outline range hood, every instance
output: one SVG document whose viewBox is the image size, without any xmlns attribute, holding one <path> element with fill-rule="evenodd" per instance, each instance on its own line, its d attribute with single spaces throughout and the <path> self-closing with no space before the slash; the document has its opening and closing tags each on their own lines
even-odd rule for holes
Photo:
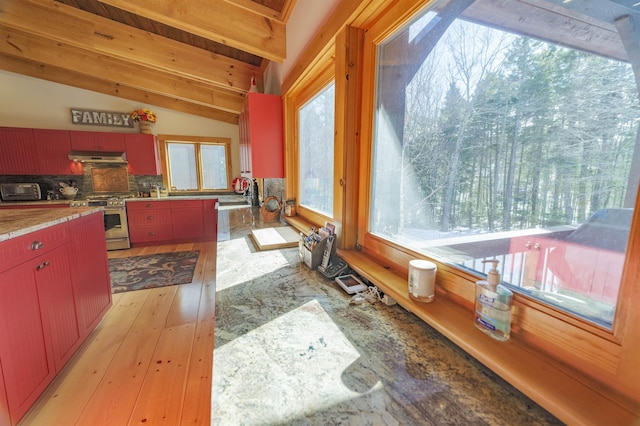
<svg viewBox="0 0 640 426">
<path fill-rule="evenodd" d="M 78 162 L 90 162 L 113 163 L 127 163 L 126 153 L 122 152 L 99 152 L 77 151 L 71 151 L 68 156 L 69 159 Z"/>
</svg>

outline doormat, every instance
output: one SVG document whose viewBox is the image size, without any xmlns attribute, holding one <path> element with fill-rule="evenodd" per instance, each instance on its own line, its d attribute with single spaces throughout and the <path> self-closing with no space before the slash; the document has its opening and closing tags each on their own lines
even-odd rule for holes
<svg viewBox="0 0 640 426">
<path fill-rule="evenodd" d="M 294 247 L 298 246 L 298 244 L 300 237 L 299 233 L 290 226 L 284 226 L 282 227 L 275 227 L 252 230 L 251 235 L 252 238 L 259 250 L 267 250 Z"/>
<path fill-rule="evenodd" d="M 111 280 L 112 293 L 116 293 L 181 284 L 191 283 L 200 251 L 182 251 L 180 252 L 171 252 L 129 257 L 109 259 L 109 268 Z"/>
</svg>

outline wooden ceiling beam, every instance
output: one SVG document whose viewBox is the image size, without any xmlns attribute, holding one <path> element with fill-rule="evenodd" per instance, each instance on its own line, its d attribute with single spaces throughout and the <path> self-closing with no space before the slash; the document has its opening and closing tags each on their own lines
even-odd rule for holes
<svg viewBox="0 0 640 426">
<path fill-rule="evenodd" d="M 127 0 L 100 0 L 101 2 L 112 6 L 215 41 L 277 62 L 283 62 L 286 56 L 286 29 L 283 23 L 224 0 L 155 0 L 150 3 L 138 3 Z"/>
<path fill-rule="evenodd" d="M 103 80 L 127 85 L 142 90 L 224 110 L 228 112 L 239 113 L 243 107 L 245 97 L 241 94 L 203 83 L 195 80 L 191 80 L 168 73 L 146 68 L 117 59 L 29 34 L 6 28 L 0 24 L 0 37 L 6 41 L 0 45 L 0 53 L 46 64 L 92 76 Z"/>
<path fill-rule="evenodd" d="M 233 124 L 238 124 L 238 114 L 230 113 L 213 108 L 158 94 L 149 92 L 117 83 L 110 82 L 65 69 L 16 57 L 0 54 L 0 69 L 10 72 L 69 86 L 139 102 L 143 104 L 149 104 L 184 113 Z"/>
<path fill-rule="evenodd" d="M 84 49 L 111 56 L 147 67 L 194 79 L 226 89 L 246 93 L 249 89 L 251 76 L 261 73 L 260 69 L 245 63 L 153 34 L 50 0 L 31 1 L 17 0 L 4 0 L 0 17 L 0 25 L 54 40 Z"/>
<path fill-rule="evenodd" d="M 284 22 L 282 18 L 282 14 L 276 10 L 270 8 L 259 3 L 257 3 L 251 0 L 223 0 L 228 3 L 245 9 L 251 12 L 256 13 L 264 17 L 275 20 L 279 22 Z"/>
</svg>

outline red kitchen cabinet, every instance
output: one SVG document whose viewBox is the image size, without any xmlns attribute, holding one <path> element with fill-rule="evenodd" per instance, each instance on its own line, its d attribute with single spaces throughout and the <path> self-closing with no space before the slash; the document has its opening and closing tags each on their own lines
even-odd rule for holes
<svg viewBox="0 0 640 426">
<path fill-rule="evenodd" d="M 78 326 L 81 340 L 84 340 L 97 325 L 112 304 L 111 287 L 109 277 L 108 261 L 106 256 L 100 256 L 95 253 L 107 253 L 103 218 L 103 214 L 93 214 L 74 221 L 73 226 L 70 230 L 72 243 L 71 257 L 73 265 L 71 273 L 76 311 L 78 315 Z"/>
<path fill-rule="evenodd" d="M 173 232 L 173 238 L 176 240 L 202 239 L 204 235 L 203 214 L 203 207 L 202 200 L 184 200 L 182 201 L 171 201 L 172 226 Z"/>
<path fill-rule="evenodd" d="M 70 131 L 71 146 L 72 150 L 77 151 L 111 152 L 125 152 L 125 133 L 103 132 Z"/>
<path fill-rule="evenodd" d="M 2 363 L 10 416 L 14 423 L 21 417 L 80 345 L 72 287 L 69 279 L 70 273 L 69 261 L 67 252 L 68 246 L 64 244 L 0 274 L 0 357 Z"/>
<path fill-rule="evenodd" d="M 77 219 L 0 242 L 0 397 L 0 424 L 16 424 L 71 357 L 91 330 L 86 330 L 86 324 L 96 325 L 111 302 L 106 249 L 102 213 L 97 212 Z M 82 276 L 86 281 L 81 283 L 77 279 Z M 75 271 L 76 268 L 84 268 L 84 272 Z"/>
<path fill-rule="evenodd" d="M 127 157 L 129 172 L 133 175 L 161 175 L 161 170 L 158 153 L 157 140 L 155 136 L 150 134 L 125 134 L 125 150 Z"/>
<path fill-rule="evenodd" d="M 206 239 L 212 241 L 217 241 L 218 215 L 218 199 L 213 199 L 211 200 L 203 200 L 203 218 L 204 234 Z"/>
<path fill-rule="evenodd" d="M 132 202 L 127 204 L 127 211 L 130 239 L 131 243 L 147 243 L 165 241 L 169 241 L 173 239 L 173 234 L 171 222 L 171 203 L 168 201 L 142 201 L 138 202 Z"/>
<path fill-rule="evenodd" d="M 259 93 L 248 93 L 244 108 L 239 119 L 241 170 L 241 176 L 257 178 L 284 178 L 283 122 L 282 101 L 281 96 Z"/>
<path fill-rule="evenodd" d="M 35 272 L 42 321 L 50 333 L 52 351 L 54 358 L 55 372 L 59 371 L 73 354 L 80 344 L 73 290 L 70 278 L 71 274 L 68 255 L 69 246 L 63 246 L 39 257 L 29 263 Z"/>
<path fill-rule="evenodd" d="M 0 424 L 6 424 L 10 422 L 9 408 L 6 396 L 5 386 L 4 379 L 4 374 L 2 369 L 2 365 L 0 362 Z"/>
<path fill-rule="evenodd" d="M 13 128 L 5 127 L 0 129 L 0 166 L 0 175 L 16 175 L 37 174 L 36 155 L 36 149 L 34 137 L 32 129 L 22 128 Z"/>
<path fill-rule="evenodd" d="M 71 149 L 71 143 L 69 131 L 63 130 L 33 129 L 33 133 L 37 159 L 37 173 L 47 175 L 83 175 L 82 163 L 69 160 L 68 156 Z"/>
<path fill-rule="evenodd" d="M 39 259 L 26 263 L 0 274 L 0 358 L 2 362 L 7 402 L 11 421 L 14 425 L 22 417 L 55 375 L 55 367 L 53 354 L 49 349 L 51 343 L 40 315 L 40 306 L 38 298 L 38 288 L 34 268 L 41 264 L 43 260 Z"/>
</svg>

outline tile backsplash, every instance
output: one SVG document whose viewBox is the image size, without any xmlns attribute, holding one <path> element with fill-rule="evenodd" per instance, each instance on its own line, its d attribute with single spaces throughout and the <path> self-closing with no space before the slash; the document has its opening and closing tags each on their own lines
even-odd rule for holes
<svg viewBox="0 0 640 426">
<path fill-rule="evenodd" d="M 52 190 L 56 193 L 59 193 L 59 183 L 74 181 L 79 189 L 77 198 L 85 198 L 94 194 L 91 169 L 95 167 L 100 168 L 116 168 L 127 169 L 127 165 L 119 164 L 93 163 L 83 163 L 83 175 L 0 175 L 0 183 L 37 183 L 41 186 L 42 199 L 46 199 L 47 190 Z M 130 193 L 144 192 L 149 192 L 149 185 L 162 185 L 162 176 L 136 176 L 128 174 L 129 190 Z"/>
</svg>

